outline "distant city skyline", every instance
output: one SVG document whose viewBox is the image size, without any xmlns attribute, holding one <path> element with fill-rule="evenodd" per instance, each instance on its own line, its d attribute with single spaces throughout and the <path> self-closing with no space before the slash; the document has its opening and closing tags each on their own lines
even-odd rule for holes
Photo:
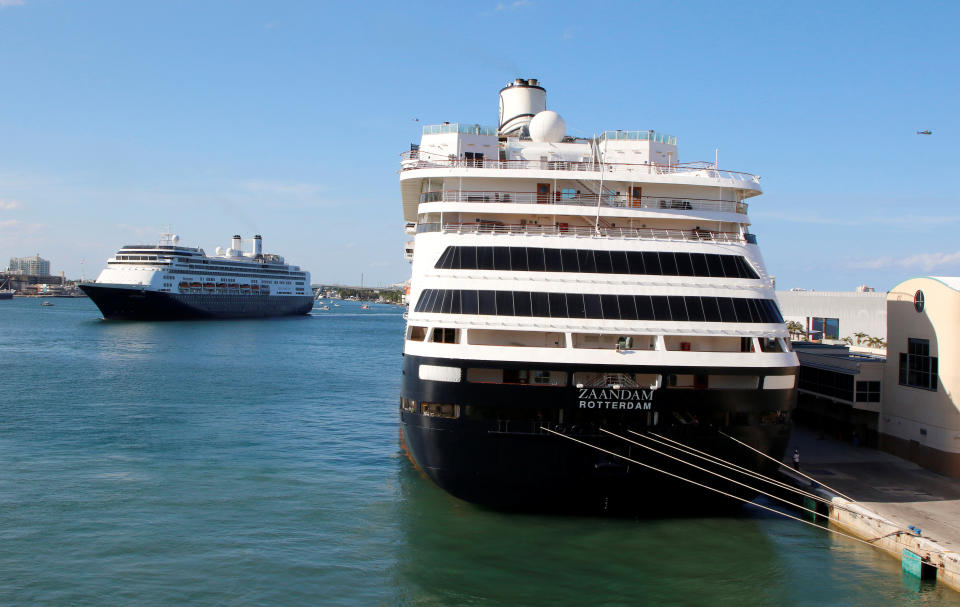
<svg viewBox="0 0 960 607">
<path fill-rule="evenodd" d="M 960 82 L 954 26 L 960 19 L 957 3 L 722 4 L 697 2 L 679 4 L 597 3 L 590 5 L 524 0 L 463 5 L 452 14 L 448 3 L 159 3 L 46 0 L 0 0 L 0 48 L 5 62 L 0 111 L 0 260 L 39 251 L 70 278 L 94 278 L 120 246 L 153 241 L 169 226 L 187 243 L 212 251 L 236 234 L 263 234 L 264 248 L 310 270 L 316 283 L 389 285 L 409 278 L 397 173 L 400 153 L 419 140 L 421 126 L 445 121 L 494 124 L 500 87 L 517 76 L 538 78 L 547 90 L 547 107 L 563 115 L 570 135 L 589 136 L 609 129 L 654 130 L 678 136 L 680 161 L 719 159 L 719 167 L 761 174 L 765 195 L 749 200 L 752 224 L 778 289 L 852 290 L 864 283 L 883 291 L 914 275 L 960 275 L 960 247 L 953 235 L 960 221 L 953 157 L 959 122 L 953 108 Z"/>
</svg>

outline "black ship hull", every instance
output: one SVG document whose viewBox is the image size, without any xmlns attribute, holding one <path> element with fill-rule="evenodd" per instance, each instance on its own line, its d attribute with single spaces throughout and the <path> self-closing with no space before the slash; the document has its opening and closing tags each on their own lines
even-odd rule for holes
<svg viewBox="0 0 960 607">
<path fill-rule="evenodd" d="M 688 482 L 693 481 L 751 501 L 758 493 L 602 432 L 601 428 L 731 477 L 728 471 L 629 433 L 654 433 L 767 475 L 775 473 L 777 464 L 723 436 L 731 435 L 780 461 L 790 437 L 790 415 L 795 405 L 795 390 L 705 390 L 660 388 L 646 401 L 594 400 L 594 407 L 581 406 L 582 387 L 437 382 L 418 379 L 419 364 L 462 365 L 465 376 L 467 367 L 510 366 L 502 363 L 425 359 L 406 355 L 405 359 L 401 403 L 401 424 L 405 448 L 417 467 L 441 488 L 461 499 L 497 509 L 603 514 L 713 514 L 740 509 L 744 502 Z M 618 370 L 625 373 L 747 373 L 745 369 L 631 369 Z M 456 416 L 424 415 L 423 403 L 459 404 Z M 764 369 L 766 375 L 793 375 L 795 368 Z M 612 452 L 606 453 L 549 432 L 546 428 Z M 550 364 L 549 368 L 573 373 L 573 366 Z M 576 371 L 590 371 L 589 366 L 577 365 Z M 616 368 L 603 368 L 604 372 L 618 373 Z M 613 455 L 627 456 L 634 463 Z"/>
<path fill-rule="evenodd" d="M 302 315 L 308 314 L 313 304 L 312 296 L 294 296 L 198 293 L 176 293 L 160 292 L 141 289 L 81 284 L 80 288 L 95 302 L 106 320 L 171 320 L 260 318 Z"/>
</svg>

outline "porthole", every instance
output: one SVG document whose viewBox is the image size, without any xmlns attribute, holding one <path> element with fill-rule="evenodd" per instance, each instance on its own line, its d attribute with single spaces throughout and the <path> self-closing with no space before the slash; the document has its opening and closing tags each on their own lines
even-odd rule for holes
<svg viewBox="0 0 960 607">
<path fill-rule="evenodd" d="M 924 295 L 922 291 L 918 289 L 914 296 L 914 307 L 918 313 L 922 313 L 924 309 Z"/>
</svg>

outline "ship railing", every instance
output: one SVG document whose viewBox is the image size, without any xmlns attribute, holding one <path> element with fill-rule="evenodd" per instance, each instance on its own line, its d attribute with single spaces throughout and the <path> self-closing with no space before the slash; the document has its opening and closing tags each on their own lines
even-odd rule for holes
<svg viewBox="0 0 960 607">
<path fill-rule="evenodd" d="M 614 208 L 624 208 L 670 210 L 699 210 L 747 214 L 748 204 L 743 202 L 710 199 L 674 198 L 647 196 L 636 197 L 622 194 L 603 194 L 559 191 L 546 193 L 527 192 L 444 190 L 425 192 L 420 195 L 420 203 L 446 202 L 510 203 L 515 204 L 546 204 L 602 206 Z"/>
<path fill-rule="evenodd" d="M 501 160 L 451 157 L 447 158 L 438 157 L 418 150 L 401 153 L 401 171 L 429 168 L 474 168 L 508 170 L 512 169 L 525 170 L 544 170 L 588 172 L 628 173 L 644 175 L 669 175 L 678 174 L 717 179 L 759 183 L 759 177 L 749 173 L 716 168 L 712 163 L 700 162 L 669 164 L 647 163 L 619 163 L 587 161 L 551 160 Z"/>
<path fill-rule="evenodd" d="M 439 232 L 446 234 L 477 234 L 545 236 L 647 240 L 686 241 L 740 244 L 750 241 L 736 232 L 720 232 L 698 229 L 689 230 L 673 229 L 579 226 L 557 225 L 507 224 L 495 222 L 474 223 L 420 223 L 417 227 L 418 233 Z"/>
</svg>

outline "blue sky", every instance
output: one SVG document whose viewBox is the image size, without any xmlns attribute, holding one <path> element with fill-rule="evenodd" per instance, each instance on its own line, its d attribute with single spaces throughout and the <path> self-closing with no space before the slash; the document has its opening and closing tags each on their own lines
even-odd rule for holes
<svg viewBox="0 0 960 607">
<path fill-rule="evenodd" d="M 565 117 L 570 134 L 587 135 L 607 129 L 654 129 L 678 136 L 681 161 L 712 160 L 717 147 L 721 167 L 761 174 L 765 195 L 751 200 L 750 213 L 770 272 L 781 289 L 851 290 L 863 282 L 883 291 L 912 275 L 960 275 L 960 197 L 957 193 L 958 100 L 960 96 L 960 2 L 731 3 L 557 2 L 272 2 L 0 0 L 0 266 L 10 257 L 39 253 L 71 277 L 94 276 L 120 244 L 152 241 L 168 223 L 184 240 L 211 250 L 235 233 L 263 233 L 265 247 L 311 270 L 317 282 L 388 284 L 408 278 L 397 176 L 398 154 L 419 138 L 419 124 L 445 121 L 496 123 L 498 89 L 514 77 L 537 77 L 548 90 L 547 105 Z"/>
</svg>

